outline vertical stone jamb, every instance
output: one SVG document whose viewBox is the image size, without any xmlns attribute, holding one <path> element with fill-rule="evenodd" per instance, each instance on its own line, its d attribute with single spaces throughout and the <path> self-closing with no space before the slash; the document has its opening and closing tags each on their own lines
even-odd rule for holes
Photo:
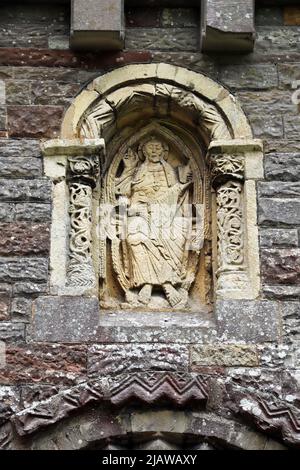
<svg viewBox="0 0 300 470">
<path fill-rule="evenodd" d="M 216 296 L 223 298 L 257 298 L 259 287 L 258 238 L 256 220 L 249 216 L 253 202 L 256 198 L 255 184 L 252 180 L 263 178 L 262 157 L 262 144 L 258 141 L 233 141 L 213 141 L 209 148 L 209 160 L 212 186 L 215 191 L 216 197 L 215 209 L 216 213 L 215 219 L 217 263 L 215 274 L 216 282 Z M 249 194 L 249 186 L 253 192 Z"/>
<path fill-rule="evenodd" d="M 95 263 L 93 259 L 93 238 L 92 231 L 94 223 L 93 218 L 93 197 L 98 185 L 100 169 L 100 153 L 105 147 L 103 139 L 55 139 L 42 143 L 42 151 L 44 158 L 46 176 L 50 177 L 53 182 L 53 207 L 52 218 L 50 264 L 51 268 L 50 289 L 52 294 L 67 295 L 76 295 L 97 290 L 96 274 L 94 269 Z"/>
<path fill-rule="evenodd" d="M 74 287 L 83 287 L 92 288 L 96 286 L 96 278 L 93 266 L 92 253 L 92 195 L 99 176 L 99 157 L 96 155 L 85 156 L 77 155 L 68 158 L 68 183 L 70 195 L 69 207 L 70 223 L 69 256 L 69 260 L 67 270 L 67 285 Z"/>
</svg>

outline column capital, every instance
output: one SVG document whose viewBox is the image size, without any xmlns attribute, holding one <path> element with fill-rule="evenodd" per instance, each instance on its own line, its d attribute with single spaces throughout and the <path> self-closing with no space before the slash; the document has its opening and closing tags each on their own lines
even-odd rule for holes
<svg viewBox="0 0 300 470">
<path fill-rule="evenodd" d="M 96 139 L 81 139 L 52 139 L 41 142 L 41 150 L 43 155 L 48 157 L 55 156 L 87 156 L 94 155 L 101 152 L 105 150 L 105 143 L 104 139 L 100 138 Z"/>
<path fill-rule="evenodd" d="M 207 160 L 210 167 L 212 182 L 213 187 L 217 187 L 225 182 L 229 180 L 241 181 L 249 179 L 253 179 L 255 180 L 263 178 L 263 142 L 257 139 L 249 139 L 245 140 L 234 139 L 230 140 L 218 140 L 212 141 L 208 149 Z"/>
</svg>

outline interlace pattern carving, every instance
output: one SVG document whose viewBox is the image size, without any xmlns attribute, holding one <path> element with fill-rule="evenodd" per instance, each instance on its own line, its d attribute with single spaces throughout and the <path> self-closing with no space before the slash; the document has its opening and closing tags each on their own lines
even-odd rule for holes
<svg viewBox="0 0 300 470">
<path fill-rule="evenodd" d="M 68 286 L 78 286 L 93 287 L 95 284 L 95 277 L 91 254 L 92 205 L 92 189 L 96 184 L 99 173 L 99 159 L 95 156 L 89 157 L 69 157 L 69 179 L 70 201 L 69 207 L 70 221 L 69 262 L 67 272 Z"/>
<path fill-rule="evenodd" d="M 244 248 L 243 225 L 242 191 L 242 184 L 234 181 L 229 181 L 217 189 L 217 216 L 218 238 L 218 252 L 219 270 L 229 267 L 234 267 L 243 265 L 244 259 Z"/>
</svg>

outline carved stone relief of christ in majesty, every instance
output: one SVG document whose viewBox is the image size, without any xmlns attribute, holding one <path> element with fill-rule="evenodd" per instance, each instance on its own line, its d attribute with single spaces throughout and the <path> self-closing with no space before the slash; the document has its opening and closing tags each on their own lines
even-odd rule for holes
<svg viewBox="0 0 300 470">
<path fill-rule="evenodd" d="M 193 173 L 189 160 L 182 165 L 168 163 L 169 145 L 156 135 L 150 135 L 136 145 L 135 149 L 129 146 L 125 151 L 114 180 L 115 201 L 118 211 L 115 221 L 116 236 L 112 241 L 112 256 L 113 268 L 124 291 L 125 305 L 135 307 L 158 307 L 164 303 L 171 308 L 182 308 L 187 306 L 189 291 L 195 275 L 189 259 L 191 252 L 191 239 L 195 234 L 191 209 L 193 200 Z"/>
</svg>

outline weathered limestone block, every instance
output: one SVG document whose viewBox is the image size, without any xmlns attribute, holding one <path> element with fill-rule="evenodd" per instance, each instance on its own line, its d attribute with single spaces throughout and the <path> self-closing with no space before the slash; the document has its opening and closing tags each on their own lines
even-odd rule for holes
<svg viewBox="0 0 300 470">
<path fill-rule="evenodd" d="M 277 68 L 278 66 L 279 86 L 282 89 L 286 89 L 290 91 L 291 91 L 293 86 L 293 82 L 295 82 L 300 79 L 299 74 L 299 68 L 298 64 L 285 62 L 287 63 L 278 63 Z M 296 86 L 298 89 L 297 85 Z"/>
<path fill-rule="evenodd" d="M 11 315 L 12 321 L 15 321 L 26 322 L 30 321 L 32 310 L 32 300 L 27 298 L 21 297 L 17 297 L 12 300 L 11 309 Z"/>
<path fill-rule="evenodd" d="M 99 320 L 99 301 L 95 298 L 71 297 L 64 296 L 62 297 L 41 297 L 37 299 L 33 309 L 33 321 L 31 333 L 31 337 L 33 341 L 50 342 L 65 342 L 63 343 L 74 342 L 95 341 L 95 337 Z"/>
<path fill-rule="evenodd" d="M 0 382 L 5 383 L 18 383 L 39 382 L 52 384 L 69 385 L 77 382 L 86 372 L 86 347 L 82 345 L 78 346 L 52 345 L 19 345 L 18 346 L 12 345 L 7 345 L 6 352 L 6 366 L 0 369 Z"/>
<path fill-rule="evenodd" d="M 115 374 L 150 370 L 173 371 L 188 371 L 188 349 L 186 345 L 172 344 L 115 344 L 113 345 L 95 345 L 89 348 L 88 355 L 88 375 L 101 374 Z"/>
<path fill-rule="evenodd" d="M 122 49 L 124 42 L 125 31 L 124 30 L 124 4 L 123 0 L 72 0 L 71 17 L 71 34 L 70 43 L 72 48 L 83 50 L 91 49 L 98 50 L 114 50 Z"/>
<path fill-rule="evenodd" d="M 23 281 L 25 282 L 16 282 L 13 287 L 13 295 L 27 295 L 36 296 L 38 295 L 47 293 L 48 288 L 47 284 L 35 282 L 33 282 L 27 281 L 29 282 Z"/>
<path fill-rule="evenodd" d="M 289 198 L 293 197 L 300 198 L 300 182 L 279 182 L 258 182 L 258 191 L 259 197 L 285 198 Z"/>
<path fill-rule="evenodd" d="M 5 105 L 6 101 L 6 89 L 5 82 L 2 80 L 0 80 L 0 106 L 1 106 Z M 1 75 L 0 77 L 1 79 Z"/>
<path fill-rule="evenodd" d="M 284 126 L 285 137 L 291 140 L 294 140 L 299 138 L 300 118 L 298 114 L 298 110 L 296 108 L 294 112 L 295 113 L 287 115 L 289 114 L 287 114 L 283 116 L 283 120 Z"/>
<path fill-rule="evenodd" d="M 19 410 L 20 404 L 20 391 L 17 387 L 11 386 L 0 386 L 0 400 L 1 404 L 0 411 L 0 424 L 4 423 L 11 415 Z M 0 440 L 1 442 L 1 437 Z"/>
<path fill-rule="evenodd" d="M 225 344 L 209 344 L 205 345 L 194 345 L 191 349 L 191 368 L 196 371 L 198 366 L 223 366 L 227 367 L 244 366 L 254 367 L 259 365 L 259 358 L 257 352 L 256 347 L 251 345 Z"/>
<path fill-rule="evenodd" d="M 61 5 L 40 3 L 37 9 L 35 3 L 21 2 L 15 5 L 12 12 L 11 4 L 4 4 L 1 1 L 0 20 L 1 35 L 0 42 L 0 47 L 25 47 L 27 48 L 36 47 L 40 48 L 47 47 L 47 38 L 49 34 L 62 34 L 68 32 L 68 9 L 65 5 Z"/>
<path fill-rule="evenodd" d="M 243 65 L 237 64 L 239 65 L 227 65 L 221 67 L 220 76 L 221 82 L 232 89 L 255 89 L 266 90 L 278 86 L 278 78 L 276 66 L 272 64 L 247 64 Z"/>
<path fill-rule="evenodd" d="M 269 229 L 261 229 L 259 233 L 260 241 L 260 246 L 263 247 L 270 248 L 278 246 L 279 247 L 283 247 L 287 246 L 292 247 L 298 247 L 298 231 L 295 229 L 283 229 L 271 228 Z"/>
<path fill-rule="evenodd" d="M 60 342 L 68 342 L 72 343 L 83 341 L 105 343 L 144 343 L 148 342 L 159 343 L 178 343 L 182 344 L 201 341 L 205 342 L 212 341 L 216 334 L 215 325 L 206 313 L 201 314 L 195 313 L 186 313 L 184 323 L 181 317 L 170 313 L 148 312 L 105 313 L 100 315 L 99 310 L 98 300 L 78 297 L 65 297 L 45 297 L 37 299 L 34 311 L 34 320 L 31 338 L 35 341 Z M 18 295 L 39 293 L 40 284 L 16 283 L 13 292 Z"/>
<path fill-rule="evenodd" d="M 298 300 L 300 297 L 300 287 L 298 286 L 279 285 L 273 286 L 267 285 L 269 286 L 263 286 L 262 290 L 265 298 L 271 299 L 284 300 Z"/>
<path fill-rule="evenodd" d="M 31 82 L 31 92 L 32 104 L 38 105 L 65 106 L 70 104 L 72 100 L 79 92 L 81 88 L 80 84 L 72 83 L 65 83 L 53 80 L 45 80 L 37 82 Z"/>
<path fill-rule="evenodd" d="M 288 52 L 290 54 L 294 52 L 299 52 L 299 47 L 300 43 L 299 34 L 300 28 L 298 27 L 293 28 L 289 27 L 263 26 L 257 26 L 256 30 L 257 36 L 256 40 L 255 51 L 260 54 L 264 54 L 269 55 L 271 50 L 273 54 L 283 54 Z"/>
<path fill-rule="evenodd" d="M 285 342 L 289 344 L 295 341 L 300 342 L 300 302 L 285 302 L 282 304 L 283 322 L 283 330 L 284 334 Z"/>
<path fill-rule="evenodd" d="M 290 91 L 284 90 L 273 89 L 269 90 L 263 90 L 259 92 L 251 90 L 240 91 L 234 95 L 239 99 L 244 110 L 247 115 L 253 115 L 268 114 L 268 117 L 281 114 L 279 113 L 295 112 L 295 106 L 291 100 L 291 95 Z"/>
<path fill-rule="evenodd" d="M 272 2 L 268 2 L 270 3 L 270 7 L 264 6 L 265 5 L 260 6 L 259 3 L 256 7 L 255 16 L 255 24 L 258 26 L 283 25 L 283 12 L 282 8 L 278 7 L 272 5 Z"/>
<path fill-rule="evenodd" d="M 33 139 L 27 140 L 29 139 L 24 139 L 20 140 L 16 139 L 0 139 L 0 157 L 11 157 L 15 158 L 20 157 L 26 158 L 33 157 L 40 157 L 41 154 L 39 142 Z"/>
<path fill-rule="evenodd" d="M 258 220 L 260 225 L 270 225 L 268 224 L 277 225 L 277 224 L 292 225 L 299 224 L 300 218 L 300 199 L 288 199 L 266 198 L 260 197 L 258 200 Z"/>
<path fill-rule="evenodd" d="M 51 184 L 49 180 L 45 179 L 40 179 L 30 180 L 22 179 L 12 180 L 0 179 L 0 201 L 14 201 L 18 202 L 22 201 L 42 201 L 49 202 L 51 198 Z"/>
<path fill-rule="evenodd" d="M 194 9 L 186 8 L 164 8 L 161 15 L 161 23 L 163 27 L 192 27 L 197 28 L 199 25 L 199 17 L 198 10 Z"/>
<path fill-rule="evenodd" d="M 15 80 L 11 80 L 6 82 L 6 105 L 29 105 L 31 101 L 30 98 L 30 83 L 23 80 L 21 81 Z"/>
<path fill-rule="evenodd" d="M 0 236 L 0 255 L 9 256 L 21 256 L 35 254 L 48 254 L 50 242 L 49 235 L 49 230 L 50 232 L 49 224 L 31 224 L 24 222 L 14 222 L 16 223 L 2 224 Z"/>
<path fill-rule="evenodd" d="M 48 259 L 44 258 L 29 257 L 27 258 L 22 257 L 18 258 L 8 258 L 2 257 L 0 260 L 0 281 L 9 282 L 16 280 L 19 281 L 24 280 L 35 281 L 39 281 L 43 282 L 47 281 L 48 273 Z"/>
<path fill-rule="evenodd" d="M 261 264 L 263 277 L 266 283 L 271 285 L 278 284 L 294 284 L 297 286 L 300 282 L 300 248 L 286 248 L 284 249 L 276 249 L 262 250 L 261 257 Z"/>
<path fill-rule="evenodd" d="M 15 219 L 18 221 L 29 221 L 33 223 L 37 223 L 46 222 L 51 220 L 51 205 L 46 203 L 17 203 L 15 206 Z"/>
<path fill-rule="evenodd" d="M 215 307 L 216 313 L 218 334 L 221 340 L 225 341 L 227 340 L 244 341 L 252 343 L 261 343 L 271 341 L 278 339 L 280 325 L 279 316 L 279 307 L 277 303 L 268 301 L 224 300 L 218 300 Z"/>
<path fill-rule="evenodd" d="M 261 115 L 249 115 L 249 120 L 252 126 L 253 132 L 255 137 L 262 138 L 282 138 L 284 134 L 282 119 L 281 115 L 277 116 L 278 115 L 265 115 L 259 114 Z"/>
<path fill-rule="evenodd" d="M 13 343 L 24 342 L 25 340 L 25 327 L 24 323 L 17 322 L 11 323 L 13 322 L 0 322 L 0 341 L 4 341 L 6 343 L 10 342 Z M 2 370 L 0 367 L 0 375 Z"/>
<path fill-rule="evenodd" d="M 253 0 L 246 0 L 242 1 L 236 0 L 231 0 L 230 4 L 227 0 L 202 0 L 201 25 L 201 50 L 204 52 L 215 52 L 222 51 L 235 52 L 249 52 L 253 50 L 255 38 L 254 17 L 254 4 Z"/>
<path fill-rule="evenodd" d="M 14 204 L 8 203 L 1 203 L 0 208 L 0 221 L 3 222 L 8 223 L 13 221 L 14 217 Z"/>
<path fill-rule="evenodd" d="M 70 42 L 69 35 L 57 35 L 53 36 L 49 36 L 48 39 L 48 45 L 49 49 L 60 50 L 68 50 L 70 46 Z"/>
<path fill-rule="evenodd" d="M 0 130 L 4 130 L 7 129 L 7 114 L 6 107 L 4 106 L 0 106 Z"/>
<path fill-rule="evenodd" d="M 14 178 L 33 177 L 37 177 L 42 176 L 42 164 L 41 160 L 34 158 L 35 159 L 18 157 L 17 158 L 11 157 L 6 157 L 4 158 L 0 157 L 0 177 L 10 177 Z"/>
<path fill-rule="evenodd" d="M 5 284 L 1 283 L 0 286 L 0 321 L 4 321 L 9 319 L 10 298 L 11 294 L 11 287 L 9 284 Z"/>
<path fill-rule="evenodd" d="M 159 63 L 164 62 L 182 67 L 186 67 L 196 72 L 201 72 L 206 74 L 213 79 L 217 79 L 219 76 L 219 68 L 215 61 L 208 56 L 199 53 L 194 53 L 192 54 L 188 52 L 151 51 L 152 56 L 154 61 Z"/>
<path fill-rule="evenodd" d="M 266 178 L 271 180 L 288 181 L 293 181 L 295 182 L 300 180 L 300 154 L 268 154 L 265 159 L 265 174 Z"/>
<path fill-rule="evenodd" d="M 259 348 L 260 355 L 261 367 L 268 368 L 283 368 L 287 366 L 287 359 L 291 352 L 291 348 L 286 344 L 267 344 Z"/>
<path fill-rule="evenodd" d="M 125 44 L 128 49 L 156 50 L 167 51 L 197 51 L 198 47 L 198 38 L 197 29 L 193 28 L 129 28 L 126 33 L 126 39 Z"/>
<path fill-rule="evenodd" d="M 20 387 L 21 393 L 22 407 L 27 408 L 42 400 L 46 400 L 57 394 L 62 389 L 67 388 L 63 385 L 59 386 L 49 385 L 36 384 L 32 385 L 21 385 Z"/>
</svg>

